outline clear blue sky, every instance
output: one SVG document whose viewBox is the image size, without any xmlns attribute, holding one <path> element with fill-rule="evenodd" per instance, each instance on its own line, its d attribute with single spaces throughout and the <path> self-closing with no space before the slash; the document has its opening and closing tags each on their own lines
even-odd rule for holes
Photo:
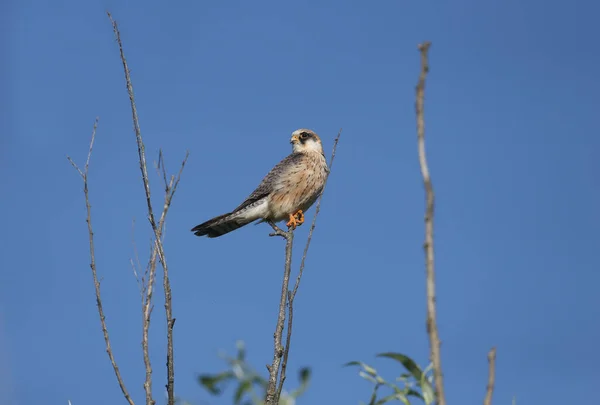
<svg viewBox="0 0 600 405">
<path fill-rule="evenodd" d="M 414 93 L 419 64 L 416 43 L 431 39 L 431 70 L 427 87 L 426 112 L 429 160 L 438 198 L 436 222 L 439 322 L 449 403 L 480 403 L 484 395 L 489 347 L 498 346 L 496 404 L 542 404 L 589 403 L 599 379 L 597 344 L 600 340 L 599 176 L 599 5 L 592 1 L 423 2 L 419 1 L 196 2 L 118 1 L 9 1 L 2 4 L 3 51 L 0 168 L 2 224 L 0 286 L 0 403 L 13 405 L 54 404 L 93 405 L 124 403 L 104 350 L 89 267 L 82 183 L 64 156 L 84 162 L 94 117 L 101 116 L 89 177 L 98 266 L 114 351 L 129 389 L 141 402 L 143 374 L 138 290 L 130 268 L 132 219 L 137 219 L 137 243 L 145 261 L 149 236 L 129 106 L 117 49 L 105 9 L 110 9 L 119 23 L 132 73 L 149 160 L 163 146 L 169 170 L 175 171 L 187 148 L 191 155 L 168 219 L 166 250 L 171 268 L 174 302 L 177 394 L 197 405 L 230 403 L 230 396 L 212 399 L 197 386 L 196 373 L 222 370 L 218 349 L 233 352 L 236 339 L 246 340 L 250 361 L 261 370 L 270 360 L 283 263 L 283 241 L 268 238 L 268 226 L 249 226 L 217 240 L 198 239 L 188 229 L 239 204 L 274 164 L 290 152 L 289 133 L 302 126 L 319 132 L 329 153 L 338 128 L 344 129 L 297 302 L 290 370 L 307 365 L 314 369 L 313 383 L 300 404 L 355 404 L 368 398 L 371 385 L 340 365 L 355 358 L 370 362 L 391 378 L 400 370 L 391 361 L 373 359 L 378 352 L 401 351 L 427 363 L 423 252 L 423 194 L 416 152 Z M 162 402 L 165 377 L 162 296 L 158 293 L 151 342 L 156 397 Z M 152 185 L 158 208 L 162 188 L 154 175 Z M 297 232 L 297 241 L 306 239 L 307 225 Z M 289 386 L 297 384 L 292 370 Z"/>
</svg>

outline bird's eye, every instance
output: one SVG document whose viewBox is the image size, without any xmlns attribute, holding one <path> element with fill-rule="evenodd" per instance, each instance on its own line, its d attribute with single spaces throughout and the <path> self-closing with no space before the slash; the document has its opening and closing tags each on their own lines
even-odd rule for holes
<svg viewBox="0 0 600 405">
<path fill-rule="evenodd" d="M 307 132 L 303 132 L 300 134 L 300 138 L 303 139 L 305 139 L 309 137 L 309 134 Z"/>
</svg>

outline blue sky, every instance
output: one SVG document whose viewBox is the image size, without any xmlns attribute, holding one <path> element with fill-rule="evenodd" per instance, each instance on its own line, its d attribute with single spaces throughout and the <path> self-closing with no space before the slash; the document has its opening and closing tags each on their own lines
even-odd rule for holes
<svg viewBox="0 0 600 405">
<path fill-rule="evenodd" d="M 143 377 L 139 297 L 130 265 L 133 218 L 142 261 L 148 250 L 149 235 L 128 101 L 117 48 L 104 10 L 109 9 L 120 24 L 138 102 L 140 122 L 150 160 L 163 147 L 169 171 L 175 171 L 187 148 L 191 155 L 169 215 L 165 239 L 174 297 L 177 394 L 197 405 L 230 403 L 230 396 L 211 398 L 196 383 L 197 373 L 221 371 L 220 348 L 233 353 L 236 339 L 247 341 L 250 362 L 260 369 L 270 360 L 283 262 L 283 241 L 269 238 L 267 225 L 250 226 L 215 240 L 198 239 L 189 228 L 238 205 L 274 164 L 289 153 L 289 133 L 302 126 L 318 131 L 328 152 L 340 126 L 343 133 L 298 296 L 290 370 L 311 365 L 314 379 L 301 404 L 355 404 L 368 398 L 370 385 L 341 364 L 357 358 L 371 363 L 390 378 L 400 371 L 391 361 L 373 360 L 376 352 L 406 352 L 423 364 L 427 362 L 423 252 L 423 194 L 416 152 L 414 93 L 419 64 L 417 43 L 432 40 L 426 100 L 426 124 L 429 159 L 438 199 L 436 228 L 439 320 L 448 403 L 479 403 L 483 398 L 487 373 L 486 353 L 492 345 L 498 346 L 496 404 L 543 404 L 588 403 L 600 377 L 596 344 L 600 341 L 599 248 L 598 130 L 600 52 L 593 38 L 600 38 L 599 5 L 591 1 L 420 2 L 416 1 L 197 2 L 117 1 L 26 1 L 2 2 L 3 54 L 0 154 L 3 222 L 0 280 L 0 402 L 7 405 L 124 403 L 104 349 L 90 276 L 82 183 L 64 156 L 84 162 L 94 117 L 101 117 L 89 179 L 99 272 L 114 352 L 130 392 L 141 402 Z M 165 337 L 161 294 L 157 297 L 151 344 L 156 397 L 163 403 Z M 161 198 L 160 182 L 154 175 L 152 185 L 157 207 Z M 297 231 L 297 242 L 304 241 L 309 227 Z"/>
</svg>

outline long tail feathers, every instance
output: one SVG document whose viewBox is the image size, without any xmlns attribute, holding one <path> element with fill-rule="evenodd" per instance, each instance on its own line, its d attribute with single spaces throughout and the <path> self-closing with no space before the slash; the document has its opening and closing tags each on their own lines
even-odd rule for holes
<svg viewBox="0 0 600 405">
<path fill-rule="evenodd" d="M 254 221 L 255 219 L 244 218 L 234 213 L 228 213 L 216 217 L 205 222 L 191 229 L 192 232 L 197 236 L 208 236 L 209 238 L 213 238 L 221 236 L 244 226 Z"/>
</svg>

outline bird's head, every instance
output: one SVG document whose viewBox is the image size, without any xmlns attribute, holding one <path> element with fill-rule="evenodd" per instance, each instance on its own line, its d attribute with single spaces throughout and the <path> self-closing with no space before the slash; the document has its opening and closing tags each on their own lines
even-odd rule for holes
<svg viewBox="0 0 600 405">
<path fill-rule="evenodd" d="M 323 154 L 322 144 L 320 139 L 318 135 L 313 131 L 308 129 L 298 129 L 292 133 L 290 141 L 292 145 L 294 152 L 315 152 Z"/>
</svg>

